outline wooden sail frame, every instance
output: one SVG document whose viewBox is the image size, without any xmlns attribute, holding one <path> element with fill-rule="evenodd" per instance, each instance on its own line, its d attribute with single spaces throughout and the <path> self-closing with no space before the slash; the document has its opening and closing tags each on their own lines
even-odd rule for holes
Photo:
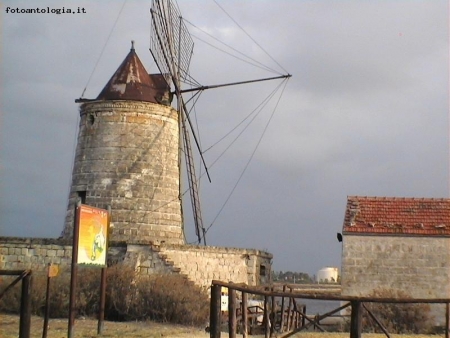
<svg viewBox="0 0 450 338">
<path fill-rule="evenodd" d="M 150 10 L 152 19 L 150 34 L 150 51 L 157 66 L 160 71 L 164 76 L 169 86 L 172 84 L 175 89 L 173 93 L 177 98 L 177 109 L 179 116 L 180 124 L 180 128 L 183 139 L 188 180 L 196 233 L 199 245 L 203 240 L 203 244 L 206 245 L 206 233 L 203 223 L 199 196 L 191 143 L 191 133 L 195 142 L 209 181 L 211 181 L 203 154 L 188 113 L 182 94 L 195 91 L 199 92 L 204 90 L 228 86 L 278 79 L 285 79 L 291 77 L 290 74 L 267 78 L 215 85 L 203 86 L 199 86 L 195 88 L 185 89 L 181 89 L 181 82 L 189 80 L 189 67 L 193 51 L 194 44 L 192 39 L 177 7 L 173 4 L 172 0 L 152 0 L 152 5 Z"/>
</svg>

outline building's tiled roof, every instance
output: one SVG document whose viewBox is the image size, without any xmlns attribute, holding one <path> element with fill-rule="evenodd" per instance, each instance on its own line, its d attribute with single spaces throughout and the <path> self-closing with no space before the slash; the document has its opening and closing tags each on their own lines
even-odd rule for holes
<svg viewBox="0 0 450 338">
<path fill-rule="evenodd" d="M 420 198 L 366 197 L 354 196 L 348 196 L 343 229 L 343 233 L 380 234 L 397 234 L 420 235 L 450 235 L 450 199 Z"/>
<path fill-rule="evenodd" d="M 131 50 L 122 63 L 100 93 L 96 100 L 128 100 L 143 101 L 168 105 L 170 104 L 169 91 L 169 87 L 161 74 L 149 75 L 143 65 L 136 53 L 133 45 Z"/>
</svg>

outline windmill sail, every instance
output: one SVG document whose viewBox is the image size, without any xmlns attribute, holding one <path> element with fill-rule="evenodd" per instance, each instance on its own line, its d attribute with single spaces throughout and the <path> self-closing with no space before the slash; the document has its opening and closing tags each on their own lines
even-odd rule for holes
<svg viewBox="0 0 450 338">
<path fill-rule="evenodd" d="M 186 27 L 176 6 L 169 0 L 153 0 L 151 10 L 152 19 L 150 43 L 150 50 L 161 73 L 170 77 L 165 79 L 170 85 L 170 80 L 175 88 L 175 92 L 177 96 L 177 103 L 183 138 L 190 194 L 198 243 L 202 242 L 206 245 L 205 233 L 201 214 L 200 201 L 195 170 L 188 126 L 186 122 L 188 120 L 192 133 L 194 133 L 190 124 L 189 117 L 185 109 L 183 99 L 181 95 L 181 81 L 187 80 L 189 66 L 191 59 L 194 43 Z M 199 147 L 198 141 L 193 134 L 201 156 L 204 164 L 204 160 Z"/>
<path fill-rule="evenodd" d="M 185 81 L 188 77 L 188 72 L 193 50 L 194 43 L 188 31 L 186 26 L 182 20 L 181 15 L 177 7 L 169 0 L 153 0 L 151 9 L 152 21 L 150 36 L 150 49 L 157 65 L 162 74 L 167 74 L 179 81 Z"/>
<path fill-rule="evenodd" d="M 184 89 L 181 88 L 181 82 L 199 84 L 189 76 L 189 67 L 193 50 L 194 43 L 182 18 L 177 6 L 170 0 L 153 0 L 151 9 L 150 9 L 152 20 L 150 42 L 150 50 L 157 65 L 161 73 L 165 76 L 167 83 L 175 88 L 174 92 L 177 97 L 177 102 L 180 121 L 180 127 L 184 143 L 185 155 L 189 187 L 198 243 L 203 241 L 206 246 L 205 231 L 201 214 L 200 202 L 190 139 L 191 132 L 197 147 L 208 178 L 210 180 L 208 170 L 188 113 L 182 95 L 184 93 L 233 85 L 237 85 L 277 79 L 285 79 L 292 76 L 289 74 L 268 78 L 244 81 L 218 85 L 204 86 L 197 86 L 196 88 Z"/>
</svg>

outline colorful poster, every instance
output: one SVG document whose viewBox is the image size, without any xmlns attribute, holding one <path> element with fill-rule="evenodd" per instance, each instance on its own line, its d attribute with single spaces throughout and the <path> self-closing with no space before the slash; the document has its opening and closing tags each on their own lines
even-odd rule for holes
<svg viewBox="0 0 450 338">
<path fill-rule="evenodd" d="M 106 266 L 106 262 L 108 226 L 108 214 L 107 210 L 100 209 L 85 205 L 81 205 L 79 208 L 79 224 L 78 228 L 79 236 L 77 262 L 78 264 L 101 267 Z"/>
</svg>

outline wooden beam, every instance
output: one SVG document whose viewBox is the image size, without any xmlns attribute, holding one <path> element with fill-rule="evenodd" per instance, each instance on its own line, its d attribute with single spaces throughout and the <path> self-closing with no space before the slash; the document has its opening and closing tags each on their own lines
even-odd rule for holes
<svg viewBox="0 0 450 338">
<path fill-rule="evenodd" d="M 228 320 L 229 338 L 236 338 L 237 325 L 236 314 L 236 290 L 232 289 L 228 289 Z"/>
<path fill-rule="evenodd" d="M 259 288 L 233 284 L 216 280 L 212 280 L 212 284 L 232 288 L 238 291 L 250 293 L 257 295 L 264 296 L 287 297 L 300 298 L 307 299 L 330 300 L 355 301 L 365 302 L 384 303 L 443 303 L 441 304 L 450 303 L 450 298 L 383 298 L 367 297 L 347 296 L 339 295 L 303 293 L 294 291 L 289 293 L 285 292 L 275 291 L 274 292 L 262 290 Z"/>
<path fill-rule="evenodd" d="M 285 318 L 284 312 L 285 310 L 285 297 L 282 297 L 281 306 L 281 319 L 280 328 L 280 332 L 284 332 Z M 283 292 L 287 291 L 286 290 L 286 285 L 283 285 Z"/>
<path fill-rule="evenodd" d="M 210 338 L 220 338 L 221 336 L 221 285 L 212 285 L 211 288 L 210 314 Z"/>
<path fill-rule="evenodd" d="M 387 337 L 390 338 L 391 338 L 387 330 L 371 311 L 366 307 L 364 303 L 362 305 L 365 310 L 366 310 L 369 315 L 376 323 Z"/>
<path fill-rule="evenodd" d="M 276 315 L 276 311 L 275 298 L 273 295 L 271 298 L 271 306 L 270 321 L 269 320 L 270 326 L 270 337 L 274 337 L 275 335 L 275 329 Z"/>
<path fill-rule="evenodd" d="M 242 332 L 243 338 L 247 338 L 248 336 L 248 317 L 247 300 L 248 296 L 247 293 L 243 292 L 242 293 L 242 301 L 241 305 L 242 317 Z"/>
<path fill-rule="evenodd" d="M 449 303 L 447 303 L 446 306 L 445 323 L 446 321 L 445 330 L 445 338 L 450 338 L 449 334 L 450 326 L 450 314 Z"/>
<path fill-rule="evenodd" d="M 269 315 L 268 302 L 268 298 L 266 295 L 264 298 L 264 315 L 263 320 L 264 328 L 265 338 L 269 338 L 270 336 L 270 324 Z"/>
<path fill-rule="evenodd" d="M 30 338 L 31 322 L 31 270 L 22 280 L 21 300 L 20 309 L 19 335 L 19 338 Z"/>
<path fill-rule="evenodd" d="M 362 313 L 361 308 L 362 310 L 361 302 L 359 301 L 351 301 L 351 312 L 350 333 L 350 338 L 361 338 L 362 324 Z"/>
</svg>

